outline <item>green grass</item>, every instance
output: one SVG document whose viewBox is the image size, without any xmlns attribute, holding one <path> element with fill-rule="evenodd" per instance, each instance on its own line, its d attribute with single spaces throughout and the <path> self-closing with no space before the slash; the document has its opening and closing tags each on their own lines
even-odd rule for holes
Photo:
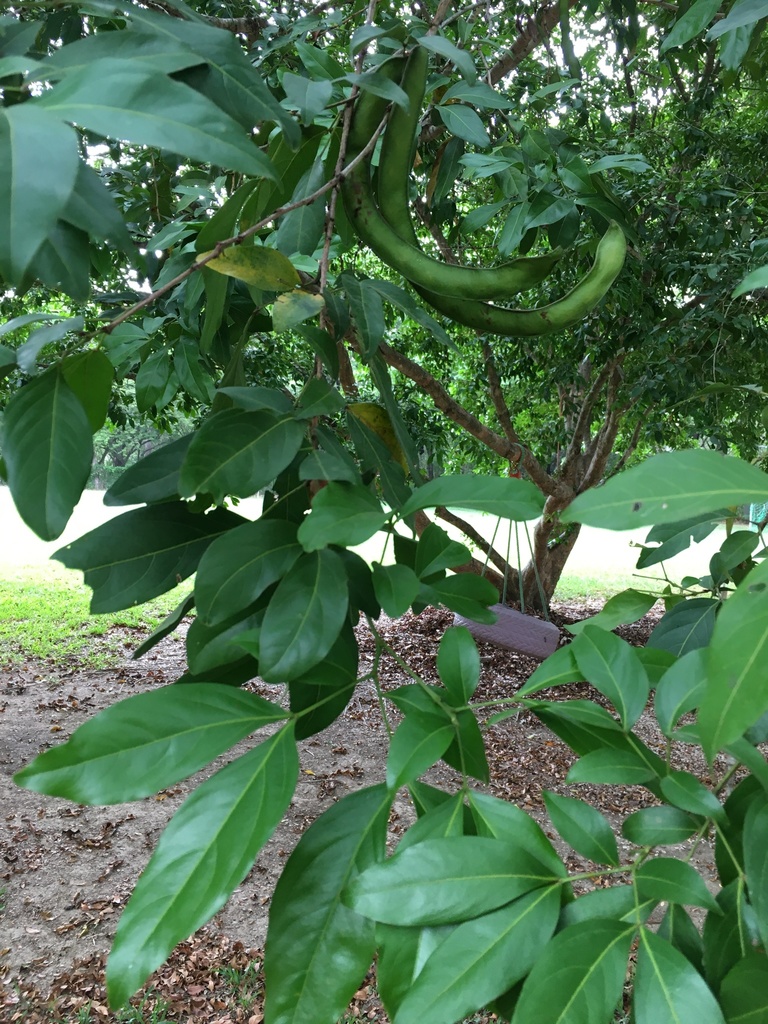
<svg viewBox="0 0 768 1024">
<path fill-rule="evenodd" d="M 181 598 L 180 588 L 141 607 L 110 614 L 94 615 L 89 611 L 90 590 L 81 583 L 78 576 L 49 564 L 43 567 L 0 566 L 0 662 L 24 659 L 39 661 L 54 659 L 58 662 L 73 660 L 95 669 L 114 664 L 116 656 L 125 654 L 126 643 L 133 647 L 165 617 Z M 135 631 L 135 636 L 127 635 L 123 630 Z M 123 627 L 117 633 L 113 627 Z"/>
</svg>

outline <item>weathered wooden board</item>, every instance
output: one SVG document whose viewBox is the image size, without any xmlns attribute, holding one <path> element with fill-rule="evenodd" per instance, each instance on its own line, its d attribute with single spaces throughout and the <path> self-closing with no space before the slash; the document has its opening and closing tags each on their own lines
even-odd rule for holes
<svg viewBox="0 0 768 1024">
<path fill-rule="evenodd" d="M 499 617 L 494 625 L 481 624 L 457 614 L 454 618 L 454 624 L 466 626 L 476 639 L 492 643 L 504 648 L 542 660 L 546 658 L 556 650 L 560 637 L 560 629 L 552 623 L 544 621 L 501 604 L 497 604 L 490 607 Z"/>
</svg>

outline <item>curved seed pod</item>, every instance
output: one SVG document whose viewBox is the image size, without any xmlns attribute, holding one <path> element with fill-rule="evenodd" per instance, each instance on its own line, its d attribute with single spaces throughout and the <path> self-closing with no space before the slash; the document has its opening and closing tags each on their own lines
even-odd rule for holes
<svg viewBox="0 0 768 1024">
<path fill-rule="evenodd" d="M 543 256 L 519 259 L 495 268 L 475 268 L 446 264 L 425 254 L 415 245 L 403 239 L 384 218 L 373 197 L 368 161 L 361 161 L 347 177 L 342 187 L 342 193 L 347 213 L 360 238 L 386 263 L 402 273 L 413 284 L 442 295 L 474 300 L 482 300 L 506 296 L 528 289 L 542 280 L 559 259 L 559 254 L 554 253 Z M 353 158 L 365 148 L 379 123 L 384 106 L 379 98 L 363 92 L 357 102 L 349 134 L 348 157 Z M 410 151 L 411 135 L 407 141 Z"/>
<path fill-rule="evenodd" d="M 531 309 L 511 309 L 480 302 L 458 301 L 450 297 L 429 292 L 416 286 L 416 291 L 435 309 L 457 322 L 482 332 L 512 337 L 537 336 L 558 332 L 576 324 L 586 316 L 605 295 L 622 268 L 626 253 L 626 241 L 623 230 L 616 222 L 612 222 L 599 242 L 592 268 L 566 295 L 544 306 Z"/>
<path fill-rule="evenodd" d="M 483 332 L 509 336 L 536 336 L 562 330 L 580 321 L 603 297 L 623 266 L 626 250 L 626 240 L 620 227 L 612 222 L 598 246 L 594 265 L 585 277 L 564 297 L 538 309 L 507 309 L 480 302 L 462 301 L 413 285 L 426 302 L 455 321 Z M 398 106 L 391 110 L 382 145 L 379 169 L 379 208 L 393 229 L 406 241 L 417 247 L 418 242 L 409 211 L 407 184 L 413 161 L 413 146 L 425 89 L 428 57 L 423 47 L 416 47 L 409 57 L 400 83 L 410 100 L 409 112 Z"/>
</svg>

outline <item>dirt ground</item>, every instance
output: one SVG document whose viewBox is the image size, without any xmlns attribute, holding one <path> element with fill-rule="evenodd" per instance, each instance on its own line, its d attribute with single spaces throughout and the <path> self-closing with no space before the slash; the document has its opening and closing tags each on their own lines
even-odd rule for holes
<svg viewBox="0 0 768 1024">
<path fill-rule="evenodd" d="M 15 788 L 10 776 L 39 752 L 67 738 L 88 717 L 117 700 L 172 680 L 182 671 L 183 639 L 174 635 L 142 659 L 97 672 L 30 664 L 0 666 L 0 889 L 5 907 L 0 913 L 0 1022 L 62 1020 L 64 1012 L 91 1001 L 101 1020 L 114 1020 L 103 1007 L 102 968 L 120 912 L 161 831 L 194 784 L 221 764 L 144 801 L 104 808 L 82 807 Z M 242 966 L 261 955 L 271 894 L 285 860 L 306 826 L 332 803 L 355 788 L 382 780 L 387 746 L 373 685 L 361 683 L 345 713 L 329 730 L 302 743 L 300 779 L 288 815 L 226 907 L 149 981 L 147 991 L 162 992 L 170 1002 L 169 1021 L 222 1022 L 237 1019 L 260 1024 L 258 1009 L 234 1017 L 210 979 L 222 965 Z M 542 788 L 587 797 L 617 826 L 628 813 L 655 801 L 642 787 L 565 787 L 564 779 L 576 756 L 525 711 L 490 728 L 486 734 L 493 793 L 516 802 L 540 822 L 574 870 L 584 864 L 557 840 L 543 810 Z M 437 644 L 451 616 L 433 609 L 383 626 L 391 645 L 427 679 L 434 679 Z M 538 664 L 529 659 L 483 643 L 481 650 L 483 669 L 477 701 L 512 695 Z M 391 818 L 393 838 L 413 821 L 413 811 L 403 791 Z M 632 643 L 643 645 L 657 617 L 653 612 L 638 624 L 617 631 Z M 661 752 L 664 745 L 648 710 L 636 727 L 644 741 Z M 554 610 L 558 625 L 582 618 L 600 609 L 559 605 Z M 575 684 L 547 695 L 564 699 L 595 693 L 585 684 Z M 450 769 L 437 767 L 428 779 L 449 788 L 456 779 Z M 402 671 L 390 660 L 385 667 L 387 688 L 404 683 Z M 691 748 L 685 748 L 681 764 L 706 779 L 706 764 L 691 761 Z M 698 866 L 714 879 L 709 848 L 697 851 Z M 364 659 L 374 649 L 365 627 L 358 627 Z M 274 700 L 275 688 L 256 683 L 253 689 Z M 53 1000 L 62 1016 L 44 1016 L 44 1008 Z M 247 750 L 248 740 L 220 761 Z M 366 1010 L 368 991 L 363 988 L 359 1009 Z M 126 648 L 135 646 L 141 638 L 126 636 Z"/>
</svg>

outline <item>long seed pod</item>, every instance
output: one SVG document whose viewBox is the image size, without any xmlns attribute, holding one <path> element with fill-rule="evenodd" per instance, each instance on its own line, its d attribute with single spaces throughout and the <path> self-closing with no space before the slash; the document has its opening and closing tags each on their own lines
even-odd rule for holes
<svg viewBox="0 0 768 1024">
<path fill-rule="evenodd" d="M 624 232 L 613 221 L 599 244 L 593 267 L 573 289 L 559 300 L 535 309 L 508 309 L 477 301 L 457 300 L 451 296 L 427 290 L 412 282 L 416 290 L 426 302 L 455 321 L 483 332 L 507 336 L 535 336 L 560 331 L 581 321 L 604 296 L 623 266 L 626 250 Z M 428 55 L 422 47 L 416 47 L 409 56 L 400 85 L 409 97 L 410 106 L 407 112 L 400 107 L 391 108 L 380 155 L 378 200 L 380 212 L 402 239 L 417 247 L 418 241 L 410 216 L 407 187 L 413 160 L 414 141 L 425 89 Z"/>
<path fill-rule="evenodd" d="M 413 284 L 439 294 L 472 300 L 483 300 L 507 296 L 530 288 L 549 272 L 560 257 L 555 253 L 533 258 L 522 258 L 495 268 L 476 268 L 446 264 L 423 253 L 418 247 L 403 239 L 384 218 L 373 197 L 369 164 L 362 160 L 346 178 L 342 190 L 346 211 L 360 238 L 386 263 L 403 274 Z M 385 103 L 379 98 L 365 91 L 357 101 L 348 142 L 348 156 L 351 160 L 364 149 L 384 113 Z M 385 63 L 379 70 L 387 69 Z"/>
</svg>

